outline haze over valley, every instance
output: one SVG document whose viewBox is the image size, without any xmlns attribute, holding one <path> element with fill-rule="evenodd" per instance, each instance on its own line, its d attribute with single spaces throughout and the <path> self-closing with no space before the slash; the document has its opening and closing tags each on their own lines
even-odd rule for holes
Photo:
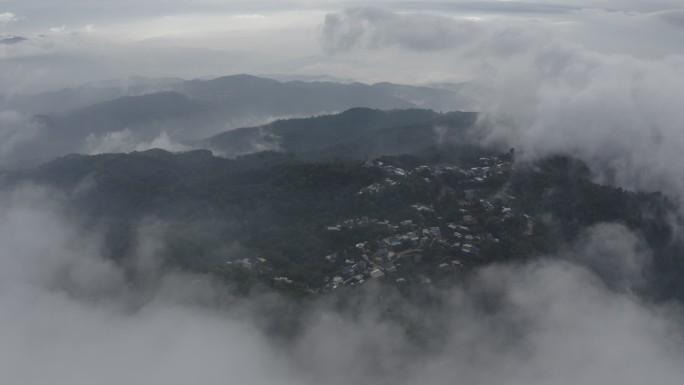
<svg viewBox="0 0 684 385">
<path fill-rule="evenodd" d="M 680 158 L 684 151 L 684 8 L 676 0 L 398 1 L 160 1 L 0 0 L 0 382 L 11 384 L 464 384 L 583 384 L 620 385 L 681 382 L 684 353 L 684 169 Z"/>
</svg>

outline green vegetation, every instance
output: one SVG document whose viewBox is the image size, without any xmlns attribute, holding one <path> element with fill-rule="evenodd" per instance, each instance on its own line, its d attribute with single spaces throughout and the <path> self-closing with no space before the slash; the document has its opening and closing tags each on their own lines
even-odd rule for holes
<svg viewBox="0 0 684 385">
<path fill-rule="evenodd" d="M 321 287 L 340 267 L 340 261 L 332 265 L 324 256 L 340 252 L 359 242 L 388 237 L 393 233 L 381 225 L 332 231 L 325 229 L 347 219 L 364 217 L 384 219 L 394 223 L 405 220 L 445 229 L 448 223 L 461 221 L 464 198 L 472 191 L 477 191 L 478 199 L 489 199 L 492 207 L 469 203 L 468 212 L 478 220 L 471 232 L 498 240 L 481 244 L 478 258 L 462 258 L 465 267 L 498 261 L 532 258 L 551 252 L 571 241 L 590 225 L 604 221 L 621 222 L 641 233 L 662 256 L 672 235 L 665 217 L 671 205 L 661 194 L 638 194 L 591 183 L 585 166 L 568 158 L 554 158 L 519 170 L 494 173 L 477 185 L 464 175 L 479 155 L 492 156 L 484 150 L 478 154 L 471 149 L 460 158 L 461 173 L 447 170 L 436 172 L 440 167 L 417 154 L 377 158 L 375 164 L 414 170 L 377 193 L 359 193 L 373 183 L 388 183 L 387 171 L 360 161 L 336 162 L 303 162 L 291 154 L 263 152 L 230 160 L 213 156 L 209 151 L 194 151 L 175 154 L 160 150 L 123 154 L 110 154 L 91 156 L 69 155 L 34 169 L 7 175 L 6 185 L 29 180 L 54 186 L 68 194 L 73 207 L 86 214 L 89 222 L 106 230 L 106 251 L 114 260 L 126 260 L 135 248 L 137 230 L 143 220 L 157 219 L 167 223 L 164 254 L 167 264 L 197 271 L 210 272 L 234 282 L 245 291 L 258 281 L 277 286 L 289 286 L 271 282 L 273 277 L 287 277 L 303 289 Z M 442 262 L 439 258 L 461 255 L 434 243 L 423 251 L 425 261 Z M 430 151 L 430 159 L 456 159 L 453 149 Z M 410 206 L 418 202 L 429 205 L 435 212 L 418 212 Z M 513 208 L 516 213 L 502 220 L 505 206 Z M 501 154 L 497 159 L 507 163 L 510 154 Z M 432 163 L 431 173 L 419 167 Z M 535 230 L 524 236 L 530 222 Z"/>
<path fill-rule="evenodd" d="M 138 231 L 144 223 L 164 222 L 162 255 L 169 266 L 211 273 L 230 281 L 245 292 L 259 282 L 298 294 L 329 288 L 334 277 L 344 275 L 344 281 L 368 279 L 373 268 L 394 274 L 394 258 L 402 257 L 396 273 L 420 282 L 451 280 L 459 274 L 452 273 L 488 263 L 536 258 L 556 252 L 577 239 L 588 227 L 601 222 L 620 222 L 641 235 L 655 252 L 655 272 L 665 283 L 659 296 L 684 296 L 684 286 L 676 279 L 684 270 L 675 257 L 682 248 L 672 234 L 671 215 L 675 206 L 659 193 L 636 193 L 593 183 L 587 166 L 571 158 L 558 156 L 528 165 L 514 165 L 514 150 L 499 154 L 474 145 L 466 138 L 476 114 L 412 110 L 384 112 L 366 109 L 353 109 L 338 115 L 276 122 L 265 127 L 232 131 L 212 139 L 214 144 L 246 144 L 263 137 L 277 141 L 280 151 L 264 151 L 229 159 L 215 156 L 207 149 L 174 154 L 163 150 L 89 156 L 69 155 L 32 169 L 5 173 L 1 182 L 7 187 L 29 181 L 51 186 L 64 193 L 74 211 L 84 216 L 84 223 L 105 233 L 104 253 L 125 265 L 136 250 Z M 372 254 L 385 253 L 372 263 Z M 395 255 L 405 251 L 412 255 Z"/>
<path fill-rule="evenodd" d="M 460 146 L 467 146 L 467 134 L 478 114 L 469 112 L 438 113 L 428 110 L 411 109 L 405 110 L 380 111 L 366 108 L 353 108 L 340 114 L 300 119 L 282 120 L 260 127 L 251 127 L 229 131 L 207 139 L 202 145 L 226 155 L 232 156 L 253 152 L 257 149 L 269 148 L 298 154 L 299 158 L 308 160 L 361 159 L 386 155 L 397 155 L 417 152 L 442 141 L 451 141 L 452 145 L 458 142 Z"/>
</svg>

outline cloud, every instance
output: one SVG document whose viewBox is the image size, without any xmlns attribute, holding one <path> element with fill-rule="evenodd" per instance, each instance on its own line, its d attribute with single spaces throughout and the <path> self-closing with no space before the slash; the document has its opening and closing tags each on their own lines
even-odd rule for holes
<svg viewBox="0 0 684 385">
<path fill-rule="evenodd" d="M 553 23 L 478 23 L 467 35 L 458 35 L 464 22 L 419 14 L 400 14 L 368 8 L 355 8 L 344 13 L 328 15 L 322 34 L 327 48 L 338 52 L 373 47 L 373 55 L 386 55 L 411 64 L 417 62 L 416 56 L 425 55 L 424 49 L 436 49 L 440 57 L 439 63 L 449 62 L 454 74 L 466 74 L 477 87 L 476 108 L 482 112 L 481 127 L 486 134 L 485 143 L 517 147 L 521 160 L 532 160 L 552 154 L 572 155 L 588 163 L 598 182 L 641 191 L 662 191 L 684 202 L 684 171 L 675 160 L 684 150 L 684 139 L 679 122 L 684 121 L 684 112 L 677 101 L 684 100 L 684 54 L 674 53 L 654 56 L 596 51 L 569 39 L 573 32 L 557 28 Z M 620 28 L 638 29 L 651 33 L 664 30 L 647 15 L 631 15 L 592 11 L 577 13 L 585 22 L 601 20 Z M 416 39 L 396 30 L 398 25 L 420 25 Z M 433 22 L 451 27 L 433 29 L 425 25 Z M 444 38 L 429 37 L 431 32 Z"/>
<path fill-rule="evenodd" d="M 255 20 L 264 19 L 265 17 L 264 15 L 256 14 L 240 14 L 242 15 L 237 15 L 233 16 L 233 18 L 241 20 Z"/>
<path fill-rule="evenodd" d="M 292 302 L 274 293 L 255 294 L 243 299 L 210 277 L 163 269 L 157 261 L 163 256 L 166 225 L 155 220 L 140 225 L 134 254 L 139 262 L 123 267 L 100 255 L 102 235 L 68 208 L 66 196 L 40 187 L 26 186 L 0 194 L 0 209 L 0 339 L 0 382 L 30 384 L 118 384 L 122 383 L 177 384 L 199 381 L 205 385 L 237 381 L 244 384 L 348 384 L 353 383 L 416 384 L 567 384 L 640 385 L 654 380 L 673 383 L 684 374 L 680 362 L 683 352 L 680 306 L 647 303 L 631 292 L 612 285 L 612 278 L 582 263 L 608 257 L 610 266 L 629 265 L 621 276 L 630 282 L 640 263 L 649 259 L 649 251 L 640 246 L 637 237 L 621 226 L 605 224 L 588 230 L 586 237 L 560 256 L 516 265 L 494 265 L 474 271 L 468 280 L 450 287 L 423 293 L 430 300 L 402 296 L 389 286 L 367 285 L 357 291 L 301 302 Z M 281 330 L 293 321 L 288 314 L 295 314 L 293 333 L 279 336 L 269 331 L 274 324 Z"/>
<path fill-rule="evenodd" d="M 0 13 L 0 27 L 4 26 L 10 23 L 14 22 L 18 20 L 18 17 L 14 14 L 10 12 L 3 12 L 5 13 Z"/>
<path fill-rule="evenodd" d="M 97 6 L 79 1 L 58 2 L 40 1 L 41 7 L 30 6 L 36 2 L 14 2 L 12 11 L 23 16 L 22 21 L 12 24 L 14 34 L 42 41 L 42 50 L 35 50 L 35 42 L 8 49 L 0 48 L 0 58 L 13 57 L 12 61 L 3 60 L 0 73 L 11 74 L 0 79 L 0 88 L 18 92 L 33 92 L 65 86 L 75 83 L 137 75 L 189 77 L 219 76 L 231 73 L 281 73 L 311 75 L 330 73 L 360 81 L 427 82 L 459 82 L 467 79 L 471 69 L 449 69 L 446 63 L 458 60 L 449 50 L 473 47 L 494 29 L 526 25 L 523 29 L 549 27 L 538 36 L 542 39 L 558 34 L 599 50 L 642 55 L 661 55 L 669 50 L 682 50 L 681 34 L 655 17 L 651 17 L 659 27 L 645 28 L 646 13 L 676 9 L 677 1 L 610 1 L 592 2 L 536 1 L 532 2 L 470 1 L 437 2 L 383 1 L 373 3 L 397 10 L 428 10 L 436 14 L 412 14 L 365 7 L 331 13 L 323 26 L 325 50 L 337 53 L 333 62 L 316 57 L 320 52 L 317 29 L 325 12 L 335 11 L 356 3 L 351 1 L 226 2 L 206 1 L 189 3 L 185 1 L 98 2 Z M 381 47 L 389 47 L 393 50 L 411 50 L 412 54 L 391 53 Z M 600 20 L 587 15 L 593 12 L 608 14 Z M 65 25 L 65 31 L 51 33 L 48 29 Z M 57 11 L 66 14 L 56 23 L 53 16 Z M 632 26 L 622 25 L 617 19 L 631 19 Z M 353 48 L 363 48 L 363 54 L 353 55 Z M 98 26 L 89 32 L 83 27 L 92 24 Z M 296 48 L 287 43 L 297 41 Z M 140 50 L 134 46 L 144 44 Z"/>
<path fill-rule="evenodd" d="M 91 134 L 85 138 L 85 147 L 83 151 L 88 154 L 115 153 L 137 151 L 142 151 L 154 148 L 157 148 L 173 152 L 189 150 L 190 148 L 172 140 L 166 132 L 162 130 L 158 136 L 149 141 L 145 141 L 138 138 L 130 129 L 125 129 L 121 131 L 111 132 L 100 135 Z"/>
<path fill-rule="evenodd" d="M 554 153 L 572 155 L 589 163 L 599 182 L 617 185 L 634 190 L 647 191 L 661 190 L 677 198 L 684 198 L 683 171 L 673 160 L 684 150 L 684 137 L 678 124 L 684 117 L 676 101 L 683 97 L 684 77 L 684 60 L 680 55 L 649 61 L 626 56 L 596 54 L 575 46 L 555 42 L 547 45 L 537 47 L 527 55 L 514 56 L 488 80 L 492 91 L 485 99 L 487 104 L 481 107 L 486 111 L 485 124 L 492 128 L 491 141 L 503 140 L 524 150 L 525 156 L 530 159 Z"/>
<path fill-rule="evenodd" d="M 668 334 L 676 317 L 672 314 L 661 315 L 638 301 L 626 296 L 615 296 L 595 281 L 595 277 L 576 266 L 559 263 L 530 264 L 520 268 L 494 267 L 482 272 L 480 284 L 486 294 L 499 293 L 498 304 L 492 313 L 476 311 L 464 317 L 455 315 L 455 326 L 449 339 L 450 343 L 444 354 L 428 364 L 428 372 L 437 383 L 448 383 L 444 379 L 445 373 L 469 383 L 545 384 L 589 383 L 616 384 L 638 384 L 658 374 L 670 380 L 679 375 L 680 369 L 674 367 L 672 358 L 681 355 L 681 348 L 668 342 Z M 609 370 L 617 366 L 622 370 Z"/>
<path fill-rule="evenodd" d="M 206 279 L 180 274 L 166 274 L 150 297 L 128 286 L 123 269 L 99 255 L 99 237 L 70 219 L 55 192 L 28 186 L 16 191 L 2 194 L 0 209 L 0 242 L 3 246 L 0 256 L 0 307 L 1 337 L 5 343 L 0 349 L 2 381 L 41 384 L 91 383 L 116 384 L 141 381 L 151 384 L 176 384 L 198 380 L 207 384 L 224 383 L 227 378 L 254 383 L 279 383 L 280 360 L 272 356 L 268 341 L 247 323 L 232 320 L 219 310 L 197 308 L 201 298 L 212 291 Z M 155 253 L 155 248 L 140 248 L 139 253 Z M 143 233 L 145 243 L 152 242 L 153 234 Z"/>
<path fill-rule="evenodd" d="M 636 290 L 645 289 L 647 272 L 651 266 L 652 256 L 645 241 L 637 236 L 622 225 L 605 223 L 593 226 L 585 230 L 584 234 L 577 240 L 572 250 L 565 252 L 568 260 L 585 267 L 602 280 L 605 285 L 613 290 L 624 292 L 629 292 Z"/>
<path fill-rule="evenodd" d="M 40 124 L 35 121 L 31 116 L 12 110 L 0 110 L 0 164 L 3 164 L 14 159 L 22 153 L 25 149 L 23 145 L 29 143 L 40 134 L 42 128 Z"/>
<path fill-rule="evenodd" d="M 675 27 L 684 28 L 684 9 L 677 9 L 673 10 L 662 11 L 652 14 L 655 17 Z"/>
<path fill-rule="evenodd" d="M 326 16 L 322 32 L 325 49 L 330 52 L 346 51 L 356 48 L 363 48 L 370 49 L 389 46 L 421 51 L 441 50 L 456 47 L 473 38 L 480 30 L 476 23 L 468 20 L 456 21 L 447 17 L 424 14 L 415 14 L 406 16 L 383 9 L 367 7 L 345 9 L 343 13 L 331 13 Z"/>
</svg>

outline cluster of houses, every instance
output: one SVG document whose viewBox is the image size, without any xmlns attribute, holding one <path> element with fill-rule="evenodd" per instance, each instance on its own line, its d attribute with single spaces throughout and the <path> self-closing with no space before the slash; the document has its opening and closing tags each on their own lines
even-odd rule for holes
<svg viewBox="0 0 684 385">
<path fill-rule="evenodd" d="M 368 194 L 374 194 L 381 193 L 387 187 L 392 187 L 398 185 L 401 179 L 407 177 L 412 174 L 412 172 L 401 168 L 390 165 L 380 161 L 373 161 L 375 162 L 368 161 L 363 166 L 367 168 L 376 168 L 382 170 L 385 175 L 385 177 L 382 182 L 377 182 L 363 188 L 358 193 L 359 195 Z"/>
<path fill-rule="evenodd" d="M 368 280 L 391 279 L 400 284 L 406 282 L 412 273 L 401 266 L 408 257 L 415 263 L 422 263 L 428 248 L 440 250 L 440 255 L 432 258 L 429 264 L 433 265 L 435 271 L 458 270 L 477 260 L 483 245 L 500 243 L 499 239 L 484 231 L 481 225 L 481 220 L 476 213 L 492 213 L 495 205 L 485 198 L 471 201 L 463 200 L 459 202 L 462 207 L 460 211 L 462 215 L 460 220 L 446 223 L 430 223 L 408 219 L 395 223 L 386 220 L 370 219 L 366 217 L 346 220 L 339 224 L 328 227 L 329 230 L 338 231 L 373 225 L 386 226 L 391 235 L 358 243 L 349 249 L 325 256 L 326 262 L 340 266 L 334 275 L 329 278 L 325 289 L 333 290 L 341 286 L 354 286 L 362 284 Z M 514 209 L 503 206 L 496 213 L 503 222 L 514 215 Z M 433 206 L 417 203 L 411 206 L 419 212 L 434 212 Z M 422 275 L 416 278 L 425 284 L 431 280 Z M 344 261 L 337 260 L 344 257 Z"/>
<path fill-rule="evenodd" d="M 513 208 L 494 204 L 490 200 L 481 198 L 477 184 L 485 182 L 488 178 L 504 175 L 510 168 L 510 163 L 502 160 L 498 157 L 481 157 L 474 167 L 463 168 L 451 164 L 423 165 L 407 170 L 378 161 L 368 162 L 363 166 L 381 169 L 384 175 L 382 180 L 361 189 L 358 194 L 378 194 L 400 183 L 403 178 L 418 175 L 430 183 L 433 177 L 443 174 L 457 175 L 459 183 L 463 185 L 463 198 L 458 201 L 458 220 L 449 222 L 441 221 L 441 216 L 431 204 L 417 202 L 411 205 L 421 220 L 407 219 L 397 223 L 365 217 L 346 220 L 328 227 L 329 232 L 374 225 L 388 227 L 390 235 L 380 239 L 371 239 L 354 245 L 352 250 L 341 250 L 325 257 L 328 262 L 340 267 L 335 274 L 328 278 L 327 289 L 335 289 L 341 286 L 357 286 L 369 280 L 391 279 L 400 284 L 414 278 L 423 283 L 431 283 L 430 279 L 422 273 L 415 277 L 410 277 L 411 272 L 402 266 L 408 257 L 414 262 L 422 263 L 429 250 L 439 250 L 439 255 L 431 257 L 429 262 L 435 271 L 458 270 L 477 259 L 485 245 L 500 243 L 499 239 L 483 230 L 483 218 L 495 212 L 502 222 L 516 215 Z M 526 235 L 531 235 L 532 221 L 528 228 Z"/>
<path fill-rule="evenodd" d="M 440 164 L 432 166 L 424 165 L 418 166 L 411 170 L 405 170 L 401 168 L 378 161 L 369 161 L 364 164 L 364 167 L 371 168 L 376 168 L 383 171 L 385 177 L 382 181 L 374 183 L 359 190 L 358 195 L 370 194 L 369 195 L 381 193 L 387 188 L 396 186 L 401 183 L 402 179 L 414 174 L 423 175 L 426 183 L 430 183 L 429 176 L 435 176 L 448 173 L 460 176 L 463 184 L 474 184 L 483 183 L 489 178 L 493 176 L 503 176 L 510 168 L 510 162 L 501 161 L 498 157 L 480 157 L 478 166 L 463 168 L 450 164 Z"/>
<path fill-rule="evenodd" d="M 224 264 L 231 265 L 237 265 L 243 268 L 250 270 L 264 266 L 266 264 L 267 260 L 263 258 L 242 258 L 232 261 L 228 261 Z"/>
<path fill-rule="evenodd" d="M 502 176 L 509 171 L 511 166 L 510 162 L 501 161 L 498 157 L 483 157 L 479 159 L 479 166 L 464 168 L 449 164 L 440 164 L 432 166 L 423 165 L 416 167 L 414 171 L 427 176 L 435 176 L 443 174 L 454 174 L 461 177 L 461 183 L 465 185 L 475 185 L 483 183 L 489 178 L 497 176 Z"/>
<path fill-rule="evenodd" d="M 484 230 L 484 219 L 497 218 L 504 221 L 522 213 L 516 213 L 514 209 L 498 203 L 497 205 L 481 196 L 480 188 L 476 185 L 496 175 L 502 175 L 510 169 L 510 163 L 501 160 L 497 157 L 482 157 L 476 167 L 463 168 L 448 164 L 430 166 L 424 165 L 408 170 L 378 161 L 366 162 L 365 167 L 374 167 L 383 171 L 383 179 L 361 189 L 358 194 L 379 194 L 391 187 L 401 183 L 402 179 L 417 175 L 429 183 L 434 176 L 447 173 L 456 174 L 462 186 L 462 197 L 458 201 L 458 212 L 451 212 L 448 218 L 457 220 L 446 221 L 432 204 L 417 202 L 409 206 L 417 212 L 414 218 L 395 222 L 366 217 L 349 219 L 327 226 L 328 232 L 338 232 L 374 226 L 384 231 L 373 231 L 368 234 L 383 234 L 322 257 L 326 262 L 335 266 L 335 273 L 327 278 L 323 291 L 336 289 L 343 286 L 359 286 L 370 280 L 389 280 L 401 284 L 412 281 L 431 285 L 430 272 L 458 271 L 478 261 L 484 246 L 498 244 L 500 240 Z M 525 235 L 530 235 L 533 228 L 530 221 Z M 278 282 L 288 282 L 287 278 L 277 277 Z M 420 265 L 420 272 L 411 269 Z"/>
</svg>

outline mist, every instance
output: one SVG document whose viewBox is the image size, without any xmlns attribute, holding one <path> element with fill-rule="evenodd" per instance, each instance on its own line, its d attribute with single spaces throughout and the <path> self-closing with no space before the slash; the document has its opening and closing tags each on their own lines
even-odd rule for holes
<svg viewBox="0 0 684 385">
<path fill-rule="evenodd" d="M 533 159 L 556 153 L 571 155 L 586 161 L 595 173 L 597 181 L 639 191 L 662 191 L 680 199 L 684 189 L 680 182 L 682 170 L 674 159 L 684 150 L 683 138 L 679 124 L 684 117 L 676 101 L 683 97 L 684 74 L 681 57 L 669 57 L 659 61 L 641 61 L 630 57 L 597 55 L 571 46 L 554 45 L 543 48 L 534 55 L 513 58 L 509 66 L 498 74 L 493 82 L 501 93 L 494 92 L 482 124 L 492 130 L 486 140 L 504 142 L 524 150 L 524 158 Z"/>
<path fill-rule="evenodd" d="M 599 43 L 604 38 L 599 31 L 596 42 L 585 41 L 582 34 L 569 35 L 570 29 L 556 27 L 553 23 L 532 23 L 517 21 L 481 22 L 424 14 L 400 14 L 376 8 L 355 8 L 328 15 L 322 34 L 324 47 L 341 55 L 346 51 L 382 51 L 394 56 L 397 49 L 410 57 L 427 51 L 442 55 L 452 64 L 454 73 L 467 72 L 478 87 L 473 89 L 474 109 L 480 112 L 480 132 L 483 143 L 504 148 L 515 147 L 520 152 L 519 160 L 525 162 L 556 154 L 574 156 L 586 162 L 594 173 L 596 181 L 638 191 L 662 191 L 678 199 L 684 198 L 683 171 L 676 160 L 684 149 L 684 138 L 680 125 L 684 118 L 679 102 L 684 96 L 684 56 L 679 48 L 651 35 L 657 31 L 680 36 L 678 10 L 633 14 L 584 10 L 574 16 L 585 29 L 599 28 L 595 21 L 602 20 L 601 31 L 606 33 L 617 26 L 630 26 L 634 32 L 607 48 Z M 640 39 L 646 39 L 664 49 L 655 56 Z M 416 24 L 416 34 L 400 32 L 398 25 Z M 620 49 L 628 41 L 627 49 Z"/>
<path fill-rule="evenodd" d="M 4 382 L 30 384 L 67 384 L 142 382 L 152 384 L 201 383 L 292 384 L 412 383 L 525 384 L 641 384 L 652 381 L 674 382 L 683 375 L 680 363 L 683 351 L 680 305 L 672 303 L 652 303 L 633 293 L 632 286 L 640 284 L 650 256 L 637 237 L 621 225 L 601 225 L 587 230 L 585 238 L 559 255 L 524 263 L 477 268 L 464 282 L 431 291 L 430 301 L 402 298 L 392 287 L 371 284 L 355 292 L 323 297 L 304 305 L 263 289 L 246 297 L 235 294 L 230 287 L 207 276 L 185 273 L 160 264 L 164 223 L 147 221 L 139 227 L 135 257 L 138 262 L 125 267 L 101 256 L 101 235 L 67 208 L 59 193 L 32 185 L 3 193 L 0 208 L 0 315 L 1 363 L 0 379 Z M 273 334 L 272 326 L 292 322 L 294 311 L 296 328 L 285 335 Z"/>
<path fill-rule="evenodd" d="M 39 135 L 41 131 L 39 123 L 34 121 L 30 115 L 12 110 L 0 110 L 0 164 L 4 164 L 10 162 L 18 156 L 19 149 L 24 145 L 29 143 Z"/>
<path fill-rule="evenodd" d="M 183 383 L 306 384 L 561 384 L 642 385 L 646 383 L 677 383 L 684 375 L 684 314 L 680 302 L 651 299 L 653 253 L 640 235 L 617 223 L 595 224 L 556 253 L 518 262 L 478 267 L 447 286 L 421 287 L 406 295 L 390 285 L 373 283 L 302 301 L 260 285 L 247 295 L 215 277 L 187 272 L 164 263 L 168 225 L 158 218 L 146 218 L 138 224 L 130 260 L 113 260 L 105 254 L 105 233 L 68 204 L 69 194 L 42 186 L 25 185 L 0 192 L 0 380 L 10 384 L 179 384 Z M 323 3 L 301 15 L 274 14 L 271 2 L 260 2 L 258 12 L 229 14 L 238 27 L 235 34 L 210 28 L 194 35 L 174 35 L 172 27 L 184 30 L 198 20 L 221 22 L 204 14 L 178 18 L 152 17 L 149 3 L 139 17 L 118 14 L 124 22 L 103 26 L 86 24 L 89 15 L 74 15 L 70 27 L 50 26 L 41 14 L 32 14 L 41 26 L 28 29 L 25 5 L 0 12 L 0 33 L 24 32 L 29 41 L 0 47 L 0 84 L 8 95 L 46 91 L 70 84 L 131 75 L 194 77 L 252 70 L 294 76 L 326 74 L 363 81 L 402 80 L 413 84 L 469 81 L 470 105 L 479 112 L 478 139 L 483 145 L 506 149 L 514 147 L 519 165 L 556 154 L 569 155 L 588 163 L 595 181 L 637 191 L 662 191 L 679 202 L 684 199 L 684 172 L 677 157 L 684 152 L 683 132 L 684 68 L 682 14 L 672 3 L 610 2 L 617 10 L 591 8 L 591 4 L 460 2 L 430 5 L 431 9 L 450 8 L 443 12 L 417 12 L 411 1 L 385 8 L 345 8 Z M 82 135 L 74 148 L 85 153 L 123 152 L 159 148 L 180 152 L 190 148 L 177 125 L 156 123 L 144 134 L 129 126 Z M 56 154 L 26 149 L 46 128 L 30 109 L 9 106 L 0 112 L 0 163 Z M 277 27 L 250 34 L 246 19 L 258 25 L 275 16 Z M 300 37 L 304 47 L 290 54 L 283 47 Z M 120 31 L 131 25 L 142 38 L 122 38 Z M 277 144 L 252 143 L 255 149 L 278 149 Z M 86 106 L 76 99 L 63 112 Z M 142 27 L 153 18 L 155 29 Z M 209 10 L 221 5 L 202 2 Z M 201 40 L 201 48 L 187 48 Z"/>
</svg>

